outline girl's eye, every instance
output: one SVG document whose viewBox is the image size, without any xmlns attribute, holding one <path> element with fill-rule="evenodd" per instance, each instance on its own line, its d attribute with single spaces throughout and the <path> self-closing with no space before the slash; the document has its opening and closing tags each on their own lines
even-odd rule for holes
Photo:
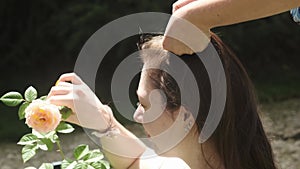
<svg viewBox="0 0 300 169">
<path fill-rule="evenodd" d="M 142 106 L 140 107 L 146 108 L 144 105 L 139 102 L 137 102 L 136 105 L 137 107 Z"/>
</svg>

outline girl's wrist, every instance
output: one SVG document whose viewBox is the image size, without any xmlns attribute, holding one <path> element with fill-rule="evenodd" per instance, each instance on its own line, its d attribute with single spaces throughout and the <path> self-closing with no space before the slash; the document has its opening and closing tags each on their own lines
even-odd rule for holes
<svg viewBox="0 0 300 169">
<path fill-rule="evenodd" d="M 116 120 L 110 107 L 106 105 L 102 105 L 101 108 L 100 114 L 101 113 L 104 120 L 104 122 L 108 125 L 106 125 L 107 127 L 103 129 L 99 129 L 99 131 L 104 130 L 108 130 L 106 129 L 111 128 L 115 126 L 115 122 Z"/>
<path fill-rule="evenodd" d="M 96 129 L 96 133 L 95 131 L 93 134 L 98 137 L 109 136 L 111 137 L 120 133 L 119 129 L 118 129 L 116 124 L 116 120 L 113 115 L 113 113 L 110 107 L 106 105 L 102 105 L 101 107 L 101 111 L 100 111 L 103 117 L 104 121 L 107 125 L 106 125 L 107 127 L 106 128 Z"/>
</svg>

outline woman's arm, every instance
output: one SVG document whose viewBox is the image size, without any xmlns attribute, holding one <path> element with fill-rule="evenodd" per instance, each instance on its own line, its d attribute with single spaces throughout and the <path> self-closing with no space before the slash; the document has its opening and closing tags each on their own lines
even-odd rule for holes
<svg viewBox="0 0 300 169">
<path fill-rule="evenodd" d="M 204 25 L 209 29 L 220 26 L 228 25 L 257 19 L 281 13 L 293 8 L 300 6 L 300 0 L 196 0 L 188 4 L 187 4 L 178 10 L 173 13 L 176 15 L 176 12 L 181 13 L 180 15 L 194 24 L 200 27 Z"/>
<path fill-rule="evenodd" d="M 112 130 L 118 130 L 120 134 L 113 134 L 110 136 L 104 136 L 100 138 L 100 141 L 105 155 L 109 160 L 112 166 L 116 169 L 127 169 L 137 165 L 141 156 L 145 151 L 146 148 L 144 144 L 134 135 L 123 126 L 115 119 L 113 119 L 112 126 L 113 126 Z M 135 168 L 138 169 L 140 168 Z"/>
<path fill-rule="evenodd" d="M 173 19 L 171 18 L 168 24 L 165 34 L 167 37 L 171 29 L 173 31 L 180 27 L 178 22 L 176 22 L 176 18 L 181 18 L 186 20 L 190 22 L 199 28 L 203 33 L 209 37 L 209 32 L 211 28 L 233 24 L 261 18 L 278 14 L 293 8 L 300 6 L 300 0 L 182 0 L 177 2 L 173 6 Z M 174 46 L 175 42 L 173 39 L 166 37 L 163 42 L 165 50 L 169 50 L 177 54 L 183 54 L 185 51 L 175 51 L 180 48 Z M 183 31 L 182 29 L 177 31 Z"/>
<path fill-rule="evenodd" d="M 47 97 L 47 101 L 58 106 L 66 106 L 72 109 L 74 113 L 65 121 L 67 121 L 81 126 L 99 131 L 98 134 L 101 135 L 100 140 L 104 152 L 106 156 L 115 169 L 126 169 L 133 165 L 140 157 L 145 150 L 145 145 L 134 135 L 123 126 L 115 119 L 111 110 L 109 106 L 103 105 L 93 92 L 90 89 L 75 73 L 68 73 L 62 75 L 59 79 L 56 85 L 52 87 Z M 118 134 L 113 134 L 106 131 L 118 131 Z"/>
</svg>

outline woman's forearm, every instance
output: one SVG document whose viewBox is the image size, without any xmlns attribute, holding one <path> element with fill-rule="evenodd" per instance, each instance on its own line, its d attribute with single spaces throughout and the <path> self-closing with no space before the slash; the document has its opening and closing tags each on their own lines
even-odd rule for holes
<svg viewBox="0 0 300 169">
<path fill-rule="evenodd" d="M 206 29 L 210 29 L 215 27 L 228 25 L 257 19 L 281 13 L 290 9 L 300 6 L 300 0 L 197 0 L 186 5 L 178 10 L 174 13 L 176 16 L 176 12 L 181 13 L 180 15 L 186 15 L 183 18 L 188 20 L 200 28 Z"/>
<path fill-rule="evenodd" d="M 210 39 L 210 29 L 221 26 L 229 25 L 257 19 L 270 16 L 281 13 L 300 6 L 300 0 L 182 0 L 173 4 L 173 13 L 171 18 L 165 31 L 165 36 L 163 40 L 163 48 L 178 55 L 186 54 L 190 54 L 194 52 L 200 51 L 208 44 L 207 39 Z M 192 50 L 189 45 L 179 41 L 194 42 L 193 38 L 198 39 L 197 44 L 203 44 L 193 48 Z M 198 28 L 198 35 L 191 35 L 191 31 L 188 29 L 195 31 L 194 27 L 184 22 L 188 21 Z M 191 40 L 186 41 L 179 35 L 183 35 Z M 199 39 L 204 41 L 199 43 Z"/>
</svg>

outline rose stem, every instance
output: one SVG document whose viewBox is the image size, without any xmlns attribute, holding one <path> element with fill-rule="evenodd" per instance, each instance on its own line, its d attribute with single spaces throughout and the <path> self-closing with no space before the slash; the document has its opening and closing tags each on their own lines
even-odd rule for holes
<svg viewBox="0 0 300 169">
<path fill-rule="evenodd" d="M 60 153 L 64 161 L 65 157 L 65 156 L 62 150 L 60 143 L 60 141 L 57 141 L 56 143 L 58 147 L 59 150 L 58 150 Z"/>
</svg>

